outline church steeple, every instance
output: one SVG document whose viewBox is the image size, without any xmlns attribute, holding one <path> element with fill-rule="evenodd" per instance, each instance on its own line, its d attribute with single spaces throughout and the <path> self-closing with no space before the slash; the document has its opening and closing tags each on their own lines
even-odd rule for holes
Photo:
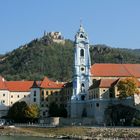
<svg viewBox="0 0 140 140">
<path fill-rule="evenodd" d="M 83 41 L 87 43 L 89 42 L 88 39 L 88 38 L 87 34 L 86 34 L 84 29 L 82 25 L 80 23 L 80 27 L 75 37 L 75 42 L 78 43 L 82 41 Z"/>
<path fill-rule="evenodd" d="M 90 83 L 90 68 L 91 64 L 90 59 L 89 46 L 89 42 L 88 37 L 82 25 L 80 25 L 80 27 L 77 33 L 76 32 L 75 40 L 74 57 L 74 64 L 73 81 L 73 93 L 72 100 L 85 100 L 86 98 L 86 94 L 87 94 Z"/>
</svg>

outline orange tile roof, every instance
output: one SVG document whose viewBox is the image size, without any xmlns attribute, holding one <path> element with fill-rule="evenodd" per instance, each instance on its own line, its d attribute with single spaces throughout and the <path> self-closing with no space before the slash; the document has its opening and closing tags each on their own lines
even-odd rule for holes
<svg viewBox="0 0 140 140">
<path fill-rule="evenodd" d="M 5 82 L 7 87 L 7 88 L 9 91 L 22 92 L 26 92 L 30 91 L 31 86 L 32 88 L 33 82 L 34 81 L 7 81 Z"/>
<path fill-rule="evenodd" d="M 106 64 L 108 63 L 104 64 L 103 63 L 101 64 L 95 64 L 91 66 L 91 72 L 92 76 L 97 77 L 140 77 L 140 64 Z"/>
<path fill-rule="evenodd" d="M 52 81 L 46 77 L 45 77 L 40 86 L 42 88 L 53 88 L 57 89 L 58 88 L 62 88 L 64 85 L 65 84 L 59 83 Z"/>
<path fill-rule="evenodd" d="M 90 86 L 89 91 L 90 89 L 99 88 L 109 88 L 116 85 L 119 79 L 102 79 L 98 80 L 94 80 L 92 85 Z"/>
<path fill-rule="evenodd" d="M 117 83 L 118 79 L 117 80 L 115 79 L 101 79 L 100 82 L 99 87 L 102 88 L 108 88 L 112 86 L 113 86 L 113 84 Z"/>
</svg>

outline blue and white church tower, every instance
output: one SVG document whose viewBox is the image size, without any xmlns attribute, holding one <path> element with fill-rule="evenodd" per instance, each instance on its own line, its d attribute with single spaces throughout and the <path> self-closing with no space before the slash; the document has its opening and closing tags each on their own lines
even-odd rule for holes
<svg viewBox="0 0 140 140">
<path fill-rule="evenodd" d="M 84 30 L 84 29 L 81 24 L 80 27 L 80 28 L 77 33 L 75 37 L 75 41 L 74 56 L 74 64 L 73 81 L 73 94 L 71 100 L 71 115 L 76 117 L 76 110 L 77 105 L 75 105 L 79 102 L 82 102 L 86 100 L 87 93 L 90 85 L 91 85 L 90 78 L 90 70 L 91 64 L 89 48 L 89 42 L 88 37 Z"/>
</svg>

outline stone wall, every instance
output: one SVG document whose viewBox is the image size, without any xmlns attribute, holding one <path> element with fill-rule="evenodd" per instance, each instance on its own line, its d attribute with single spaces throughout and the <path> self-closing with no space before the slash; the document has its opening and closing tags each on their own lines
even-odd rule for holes
<svg viewBox="0 0 140 140">
<path fill-rule="evenodd" d="M 84 101 L 77 101 L 71 102 L 71 116 L 73 119 L 80 118 L 84 117 L 85 114 L 85 117 L 91 118 L 93 119 L 94 117 L 94 124 L 103 125 L 105 121 L 104 120 L 104 113 L 106 109 L 109 105 L 117 104 L 121 104 L 129 106 L 136 108 L 135 103 L 134 105 L 134 100 L 133 98 L 130 98 L 126 99 L 121 99 L 123 100 L 117 99 L 95 99 Z"/>
</svg>

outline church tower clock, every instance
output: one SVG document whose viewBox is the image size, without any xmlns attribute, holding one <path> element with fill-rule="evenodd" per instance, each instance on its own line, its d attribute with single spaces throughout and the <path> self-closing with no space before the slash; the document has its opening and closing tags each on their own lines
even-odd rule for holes
<svg viewBox="0 0 140 140">
<path fill-rule="evenodd" d="M 84 29 L 81 24 L 80 27 L 80 28 L 77 33 L 75 37 L 75 41 L 74 56 L 74 64 L 73 81 L 73 94 L 71 100 L 85 100 L 86 98 L 87 93 L 90 85 L 90 70 L 91 64 L 90 57 L 89 46 L 89 42 L 88 37 L 84 30 Z"/>
</svg>

